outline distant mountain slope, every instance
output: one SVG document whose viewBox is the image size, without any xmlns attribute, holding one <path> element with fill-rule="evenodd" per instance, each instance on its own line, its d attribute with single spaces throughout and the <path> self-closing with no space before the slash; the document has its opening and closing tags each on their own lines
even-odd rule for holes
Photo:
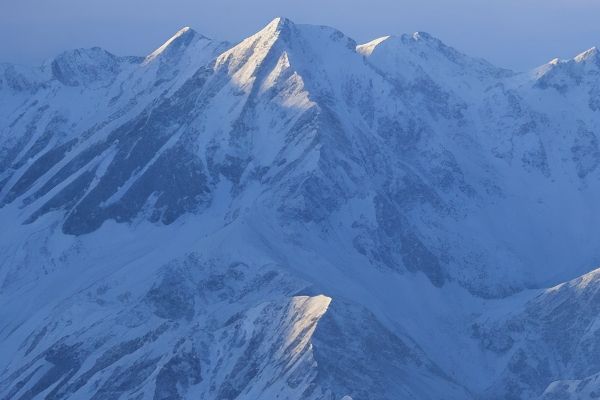
<svg viewBox="0 0 600 400">
<path fill-rule="evenodd" d="M 37 68 L 0 64 L 0 223 L 11 228 L 0 231 L 0 398 L 272 399 L 399 399 L 492 399 L 549 398 L 595 392 L 599 366 L 585 353 L 595 347 L 593 296 L 598 286 L 590 270 L 599 263 L 600 197 L 600 60 L 595 47 L 570 60 L 555 60 L 528 73 L 515 73 L 463 54 L 425 33 L 385 37 L 360 45 L 334 28 L 297 24 L 279 17 L 258 32 L 236 44 L 213 41 L 185 27 L 147 57 L 119 57 L 99 48 L 67 51 Z"/>
</svg>

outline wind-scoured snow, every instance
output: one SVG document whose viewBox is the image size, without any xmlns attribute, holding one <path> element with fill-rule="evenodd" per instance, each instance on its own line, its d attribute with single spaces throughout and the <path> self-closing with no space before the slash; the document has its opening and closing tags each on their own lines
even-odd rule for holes
<svg viewBox="0 0 600 400">
<path fill-rule="evenodd" d="M 185 27 L 147 57 L 120 57 L 98 48 L 67 51 L 37 68 L 0 64 L 0 224 L 8 228 L 0 230 L 0 398 L 13 399 L 390 399 L 574 399 L 599 393 L 597 300 L 599 252 L 600 144 L 600 55 L 595 47 L 569 60 L 554 60 L 534 70 L 518 74 L 464 54 L 426 33 L 383 37 L 361 45 L 334 28 L 299 24 L 279 17 L 253 35 L 235 44 L 215 41 Z"/>
</svg>

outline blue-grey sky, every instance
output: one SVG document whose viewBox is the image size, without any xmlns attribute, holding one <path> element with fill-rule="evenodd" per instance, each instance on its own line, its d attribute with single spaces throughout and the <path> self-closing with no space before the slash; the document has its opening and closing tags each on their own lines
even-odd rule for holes
<svg viewBox="0 0 600 400">
<path fill-rule="evenodd" d="M 522 70 L 536 66 L 556 57 L 567 58 L 600 43 L 600 0 L 237 0 L 23 0 L 0 0 L 0 62 L 13 62 L 25 64 L 38 64 L 63 50 L 79 47 L 100 46 L 118 55 L 145 55 L 158 46 L 183 26 L 190 26 L 204 35 L 219 39 L 236 41 L 256 31 L 276 16 L 285 16 L 298 23 L 308 23 L 334 26 L 359 42 L 364 42 L 379 36 L 425 30 L 467 54 L 485 58 L 497 65 Z"/>
</svg>

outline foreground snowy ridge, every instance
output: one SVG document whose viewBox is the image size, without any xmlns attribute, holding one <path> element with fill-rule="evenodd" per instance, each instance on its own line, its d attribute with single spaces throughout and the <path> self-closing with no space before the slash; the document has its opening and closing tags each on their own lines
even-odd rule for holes
<svg viewBox="0 0 600 400">
<path fill-rule="evenodd" d="M 600 236 L 600 54 L 595 47 L 569 60 L 557 59 L 526 73 L 516 73 L 468 56 L 425 33 L 383 37 L 361 45 L 333 28 L 297 24 L 280 17 L 238 44 L 215 41 L 185 27 L 147 57 L 118 57 L 100 48 L 69 50 L 37 68 L 0 64 L 0 223 L 8 229 L 0 230 L 0 399 L 567 399 L 592 398 L 600 393 L 600 309 L 599 250 L 595 239 Z"/>
</svg>

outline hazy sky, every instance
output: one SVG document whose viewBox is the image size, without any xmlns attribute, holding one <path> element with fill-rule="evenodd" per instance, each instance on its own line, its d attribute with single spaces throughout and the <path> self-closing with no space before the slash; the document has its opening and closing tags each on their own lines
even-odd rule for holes
<svg viewBox="0 0 600 400">
<path fill-rule="evenodd" d="M 285 16 L 297 23 L 308 23 L 334 26 L 359 42 L 364 42 L 379 36 L 425 30 L 467 54 L 485 58 L 497 65 L 521 70 L 536 66 L 556 57 L 567 58 L 600 43 L 600 0 L 317 0 L 220 0 L 210 1 L 186 0 L 0 0 L 0 62 L 14 62 L 26 64 L 37 64 L 65 49 L 80 47 L 100 46 L 118 55 L 145 55 L 158 46 L 183 26 L 190 26 L 204 35 L 215 38 L 236 41 L 256 31 L 276 16 Z"/>
</svg>

